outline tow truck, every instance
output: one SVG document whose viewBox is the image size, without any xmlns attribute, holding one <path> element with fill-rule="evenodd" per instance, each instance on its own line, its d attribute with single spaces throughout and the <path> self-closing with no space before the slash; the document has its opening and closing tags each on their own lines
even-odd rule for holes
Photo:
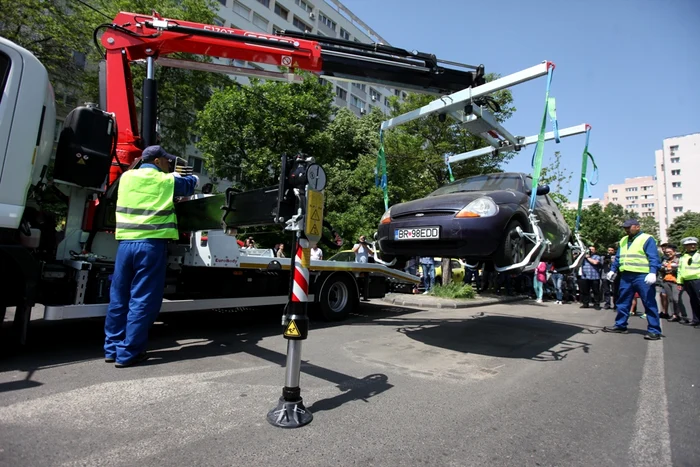
<svg viewBox="0 0 700 467">
<path fill-rule="evenodd" d="M 45 321 L 103 317 L 106 313 L 117 245 L 114 235 L 117 187 L 121 173 L 139 167 L 141 150 L 156 142 L 157 65 L 294 82 L 303 78 L 295 71 L 304 70 L 322 78 L 372 83 L 437 95 L 441 95 L 485 84 L 484 67 L 443 62 L 431 54 L 379 44 L 368 44 L 288 31 L 274 35 L 164 18 L 155 12 L 149 15 L 121 11 L 111 23 L 98 26 L 104 59 L 99 63 L 100 103 L 82 105 L 69 113 L 59 138 L 51 181 L 48 173 L 53 150 L 55 113 L 54 93 L 46 69 L 28 50 L 0 37 L 0 259 L 0 322 L 4 321 L 6 307 L 16 307 L 14 326 L 21 344 L 26 341 L 32 307 L 41 303 Z M 230 187 L 225 194 L 200 194 L 176 202 L 181 239 L 170 244 L 168 273 L 161 312 L 170 312 L 278 305 L 288 302 L 290 259 L 274 258 L 269 250 L 241 249 L 235 237 L 238 227 L 288 224 L 295 216 L 287 184 L 294 171 L 313 164 L 313 157 L 281 155 L 282 171 L 278 185 L 241 193 Z M 363 263 L 312 260 L 310 266 L 309 297 L 326 320 L 342 320 L 358 306 L 360 299 L 383 297 L 391 285 L 414 285 L 420 279 L 381 262 Z M 63 238 L 57 237 L 56 220 L 35 201 L 39 190 L 57 190 L 68 206 Z M 138 124 L 131 69 L 133 63 L 145 61 L 147 73 L 143 84 L 141 130 Z M 275 70 L 242 68 L 223 64 L 174 58 L 183 53 L 272 65 Z"/>
</svg>

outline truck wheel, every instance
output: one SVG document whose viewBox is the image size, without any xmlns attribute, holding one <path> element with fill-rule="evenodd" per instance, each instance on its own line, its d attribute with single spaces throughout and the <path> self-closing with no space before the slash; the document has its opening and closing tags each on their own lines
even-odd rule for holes
<svg viewBox="0 0 700 467">
<path fill-rule="evenodd" d="M 340 321 L 345 319 L 354 309 L 358 300 L 357 291 L 357 286 L 348 276 L 339 274 L 332 274 L 326 281 L 321 291 L 319 299 L 319 306 L 323 319 L 327 321 Z"/>
</svg>

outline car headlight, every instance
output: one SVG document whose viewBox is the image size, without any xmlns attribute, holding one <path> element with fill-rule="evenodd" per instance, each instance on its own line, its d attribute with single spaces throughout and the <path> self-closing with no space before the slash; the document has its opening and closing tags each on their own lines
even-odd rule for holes
<svg viewBox="0 0 700 467">
<path fill-rule="evenodd" d="M 391 216 L 390 218 L 391 208 L 389 208 L 382 216 L 380 220 L 380 224 L 387 224 L 391 222 Z"/>
<path fill-rule="evenodd" d="M 498 205 L 489 197 L 480 197 L 470 203 L 459 212 L 456 216 L 458 218 L 486 217 L 495 216 L 498 212 Z"/>
</svg>

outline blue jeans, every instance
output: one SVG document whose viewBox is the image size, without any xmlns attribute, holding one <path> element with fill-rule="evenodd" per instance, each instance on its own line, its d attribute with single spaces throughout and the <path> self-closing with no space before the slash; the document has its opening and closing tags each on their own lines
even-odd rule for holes
<svg viewBox="0 0 700 467">
<path fill-rule="evenodd" d="M 638 293 L 643 304 L 647 318 L 649 333 L 661 334 L 660 321 L 657 303 L 656 302 L 656 288 L 654 284 L 648 286 L 644 281 L 645 273 L 622 272 L 620 281 L 619 296 L 617 304 L 617 313 L 615 325 L 621 328 L 627 328 L 629 312 L 633 299 L 635 291 Z"/>
<path fill-rule="evenodd" d="M 130 361 L 146 349 L 149 329 L 155 321 L 161 308 L 164 291 L 167 265 L 167 242 L 163 240 L 146 240 L 144 241 L 121 241 L 118 247 L 110 292 L 110 301 L 105 322 L 105 339 L 104 350 L 106 358 L 115 358 L 118 363 L 122 364 Z"/>
<path fill-rule="evenodd" d="M 562 301 L 563 297 L 562 285 L 563 285 L 564 278 L 563 274 L 559 273 L 552 273 L 552 280 L 555 288 L 556 298 L 557 301 Z"/>
<path fill-rule="evenodd" d="M 537 299 L 542 301 L 543 293 L 543 283 L 535 279 L 533 282 L 533 287 L 535 291 Z"/>
<path fill-rule="evenodd" d="M 422 279 L 425 290 L 432 290 L 435 285 L 435 271 L 434 264 L 430 263 L 431 264 L 426 264 L 420 263 L 423 273 L 423 277 Z"/>
</svg>

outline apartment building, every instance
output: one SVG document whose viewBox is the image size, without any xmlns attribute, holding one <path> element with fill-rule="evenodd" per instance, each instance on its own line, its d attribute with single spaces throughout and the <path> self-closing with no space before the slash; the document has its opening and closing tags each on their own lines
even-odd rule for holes
<svg viewBox="0 0 700 467">
<path fill-rule="evenodd" d="M 618 204 L 629 210 L 637 212 L 643 217 L 652 217 L 658 221 L 657 210 L 657 181 L 655 176 L 644 176 L 642 177 L 626 178 L 622 184 L 614 184 L 608 186 L 608 190 L 604 196 L 604 205 L 611 203 Z"/>
<path fill-rule="evenodd" d="M 700 183 L 696 178 L 700 171 L 700 132 L 688 135 L 667 138 L 663 140 L 662 149 L 655 151 L 655 160 L 656 176 L 658 183 L 658 217 L 661 240 L 666 241 L 666 230 L 677 217 L 688 211 L 700 212 Z"/>
<path fill-rule="evenodd" d="M 599 198 L 584 198 L 582 201 L 582 210 L 592 205 L 599 204 L 604 208 L 607 204 L 603 199 L 603 201 Z M 578 210 L 578 201 L 573 201 L 575 202 L 570 202 L 565 204 L 566 209 Z"/>
<path fill-rule="evenodd" d="M 335 0 L 219 0 L 216 23 L 220 26 L 272 34 L 282 30 L 294 30 L 365 43 L 390 44 L 339 1 Z M 332 80 L 335 90 L 335 105 L 339 107 L 347 107 L 359 117 L 377 107 L 384 113 L 389 113 L 389 96 L 405 97 L 406 93 L 400 90 L 387 88 L 374 84 L 354 83 Z M 193 144 L 188 149 L 189 163 L 200 176 L 203 185 L 210 181 L 199 152 Z M 277 71 L 274 67 L 237 60 L 228 60 L 224 62 L 217 60 L 217 62 L 247 68 Z M 248 80 L 243 77 L 233 77 L 245 85 Z M 218 188 L 223 189 L 228 183 L 218 182 Z"/>
</svg>

